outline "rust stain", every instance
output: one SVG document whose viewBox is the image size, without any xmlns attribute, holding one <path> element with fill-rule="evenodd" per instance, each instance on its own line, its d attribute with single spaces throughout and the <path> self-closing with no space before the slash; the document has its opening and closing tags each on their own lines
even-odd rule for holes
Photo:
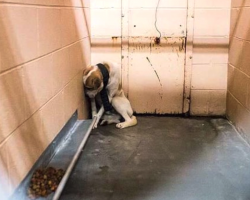
<svg viewBox="0 0 250 200">
<path fill-rule="evenodd" d="M 160 91 L 159 95 L 162 100 L 163 96 L 163 92 L 161 87 L 161 93 Z"/>
<path fill-rule="evenodd" d="M 168 37 L 164 37 L 164 38 L 166 41 L 167 43 L 169 38 Z"/>
<path fill-rule="evenodd" d="M 176 49 L 177 56 L 179 57 L 179 54 L 180 48 L 178 52 L 178 49 Z"/>
<path fill-rule="evenodd" d="M 179 45 L 179 50 L 180 52 L 184 50 L 185 48 L 185 42 L 184 38 L 180 38 L 179 40 L 181 41 L 181 45 Z"/>
<path fill-rule="evenodd" d="M 156 37 L 154 40 L 155 44 L 159 45 L 161 41 L 160 37 Z"/>
<path fill-rule="evenodd" d="M 114 48 L 116 41 L 117 43 L 118 37 L 117 36 L 113 36 L 114 37 L 111 37 L 112 41 L 112 45 Z"/>
<path fill-rule="evenodd" d="M 185 50 L 186 38 L 182 38 L 182 50 Z"/>
</svg>

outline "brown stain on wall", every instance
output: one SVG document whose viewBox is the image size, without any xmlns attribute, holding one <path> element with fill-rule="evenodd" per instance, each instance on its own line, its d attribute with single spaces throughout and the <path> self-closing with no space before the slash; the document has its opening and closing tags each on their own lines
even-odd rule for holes
<svg viewBox="0 0 250 200">
<path fill-rule="evenodd" d="M 117 40 L 118 42 L 118 37 L 117 36 L 113 36 L 112 38 L 111 36 L 112 42 L 112 47 L 116 46 Z"/>
</svg>

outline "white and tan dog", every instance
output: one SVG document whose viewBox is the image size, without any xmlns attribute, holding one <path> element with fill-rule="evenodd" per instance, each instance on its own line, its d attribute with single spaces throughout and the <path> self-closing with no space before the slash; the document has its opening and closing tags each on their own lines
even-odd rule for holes
<svg viewBox="0 0 250 200">
<path fill-rule="evenodd" d="M 135 116 L 133 116 L 133 111 L 131 105 L 129 101 L 125 96 L 121 86 L 121 67 L 119 64 L 115 63 L 103 62 L 105 63 L 102 63 L 108 71 L 109 75 L 109 79 L 106 88 L 109 100 L 115 110 L 123 117 L 125 121 L 121 123 L 116 123 L 116 127 L 121 129 L 124 128 L 136 125 L 137 124 L 137 120 Z M 84 70 L 83 77 L 83 82 L 85 87 L 85 91 L 88 96 L 92 99 L 96 97 L 102 90 L 104 86 L 103 80 L 103 76 L 99 68 L 95 65 L 88 68 Z M 107 120 L 108 123 L 117 122 L 117 116 L 116 119 Z"/>
</svg>

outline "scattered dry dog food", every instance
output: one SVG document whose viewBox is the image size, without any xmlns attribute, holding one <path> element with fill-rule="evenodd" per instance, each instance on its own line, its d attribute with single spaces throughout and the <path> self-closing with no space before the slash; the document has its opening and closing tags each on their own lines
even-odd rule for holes
<svg viewBox="0 0 250 200">
<path fill-rule="evenodd" d="M 52 167 L 48 167 L 50 168 L 38 169 L 34 172 L 30 182 L 30 185 L 28 189 L 28 195 L 30 199 L 35 199 L 39 197 L 46 197 L 50 194 L 56 190 L 65 172 L 64 170 L 60 169 L 56 169 Z"/>
</svg>

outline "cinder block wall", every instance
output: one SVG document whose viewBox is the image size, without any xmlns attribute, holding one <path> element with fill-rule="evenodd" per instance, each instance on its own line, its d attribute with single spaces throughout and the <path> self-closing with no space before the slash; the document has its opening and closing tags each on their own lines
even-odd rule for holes
<svg viewBox="0 0 250 200">
<path fill-rule="evenodd" d="M 228 56 L 229 38 L 230 14 L 231 0 L 195 0 L 194 25 L 193 60 L 191 88 L 191 115 L 197 116 L 225 115 L 226 111 L 226 101 L 227 79 L 227 70 Z"/>
<path fill-rule="evenodd" d="M 237 128 L 250 143 L 250 84 L 250 25 L 249 21 L 250 17 L 250 0 L 232 0 L 231 24 L 230 39 L 229 63 L 228 68 L 228 81 L 227 104 L 227 114 L 229 119 L 235 124 Z"/>
<path fill-rule="evenodd" d="M 90 64 L 90 56 L 89 17 L 89 0 L 0 0 L 0 178 L 0 194 L 1 198 L 6 199 L 13 191 L 24 177 L 41 154 L 77 109 L 81 118 L 86 118 L 88 113 L 82 89 L 82 72 L 85 67 Z"/>
</svg>

